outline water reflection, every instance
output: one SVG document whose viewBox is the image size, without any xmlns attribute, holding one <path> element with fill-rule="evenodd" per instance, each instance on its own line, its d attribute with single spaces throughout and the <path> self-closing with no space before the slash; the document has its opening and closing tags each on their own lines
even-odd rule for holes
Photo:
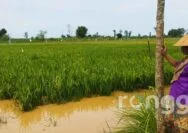
<svg viewBox="0 0 188 133">
<path fill-rule="evenodd" d="M 23 132 L 27 133 L 42 132 L 55 132 L 57 129 L 56 133 L 64 131 L 69 132 L 75 132 L 76 129 L 82 127 L 87 133 L 88 131 L 86 130 L 93 130 L 93 133 L 97 131 L 97 127 L 101 125 L 105 126 L 105 121 L 110 118 L 114 118 L 114 114 L 113 109 L 115 109 L 115 100 L 116 100 L 115 96 L 111 96 L 109 97 L 105 97 L 85 98 L 78 102 L 72 102 L 65 104 L 57 105 L 59 104 L 53 104 L 42 106 L 39 107 L 32 111 L 28 112 L 24 112 L 20 111 L 13 100 L 8 100 L 0 101 L 0 114 L 2 122 L 0 121 L 1 126 L 0 131 L 3 131 L 3 133 L 10 133 L 13 131 L 10 129 L 14 129 L 14 132 Z M 88 123 L 93 124 L 92 127 L 96 127 L 93 129 L 87 129 L 87 125 Z M 6 125 L 1 125 L 3 124 L 5 119 L 6 119 Z M 80 132 L 84 132 L 82 131 L 80 130 Z M 76 132 L 79 131 L 78 129 Z"/>
<path fill-rule="evenodd" d="M 20 133 L 38 133 L 42 132 L 47 133 L 76 133 L 74 132 L 81 133 L 94 133 L 103 132 L 104 129 L 109 131 L 109 126 L 111 127 L 116 126 L 117 118 L 115 111 L 117 111 L 117 100 L 118 96 L 126 96 L 130 97 L 133 95 L 144 95 L 147 91 L 142 90 L 135 93 L 130 93 L 116 92 L 111 95 L 112 96 L 104 97 L 85 98 L 80 101 L 76 102 L 71 102 L 64 104 L 59 105 L 57 104 L 51 104 L 43 106 L 38 107 L 32 111 L 28 112 L 24 112 L 20 111 L 18 107 L 13 100 L 8 100 L 0 101 L 0 132 L 5 133 L 13 133 L 11 132 Z M 124 103 L 128 108 L 129 105 L 128 100 L 125 100 Z"/>
</svg>

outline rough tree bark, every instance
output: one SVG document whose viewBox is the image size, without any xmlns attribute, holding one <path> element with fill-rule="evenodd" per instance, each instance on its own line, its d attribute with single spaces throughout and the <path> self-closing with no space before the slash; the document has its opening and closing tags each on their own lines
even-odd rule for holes
<svg viewBox="0 0 188 133">
<path fill-rule="evenodd" d="M 164 14 L 165 4 L 165 0 L 158 0 L 157 9 L 157 15 L 156 20 L 157 24 L 156 29 L 156 37 L 157 41 L 156 50 L 156 60 L 155 77 L 155 86 L 157 90 L 157 92 L 160 102 L 161 100 L 161 99 L 164 95 L 164 78 L 163 61 L 163 57 L 161 53 L 161 50 L 164 44 Z M 164 121 L 164 117 L 161 113 L 162 108 L 160 103 L 158 110 L 157 123 L 157 133 L 164 133 L 164 126 L 163 128 Z"/>
</svg>

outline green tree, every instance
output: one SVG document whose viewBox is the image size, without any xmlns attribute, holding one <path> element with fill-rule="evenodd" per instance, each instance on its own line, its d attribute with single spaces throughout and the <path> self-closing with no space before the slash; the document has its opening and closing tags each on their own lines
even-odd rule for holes
<svg viewBox="0 0 188 133">
<path fill-rule="evenodd" d="M 7 32 L 7 30 L 3 28 L 3 29 L 0 30 L 0 37 L 4 36 Z"/>
<path fill-rule="evenodd" d="M 76 36 L 80 38 L 82 38 L 86 37 L 86 36 L 88 29 L 84 26 L 79 26 L 76 31 Z"/>
<path fill-rule="evenodd" d="M 132 31 L 129 31 L 128 34 L 129 39 L 130 38 L 132 34 Z"/>
<path fill-rule="evenodd" d="M 139 38 L 141 38 L 141 34 L 139 32 L 138 37 Z"/>
<path fill-rule="evenodd" d="M 124 31 L 124 35 L 127 39 L 128 38 L 128 34 L 129 34 L 127 30 Z"/>
<path fill-rule="evenodd" d="M 169 30 L 168 35 L 168 36 L 173 37 L 179 37 L 183 36 L 186 31 L 184 28 L 180 28 L 176 29 L 173 29 Z"/>
<path fill-rule="evenodd" d="M 38 35 L 37 33 L 36 39 L 43 40 L 44 42 L 45 38 L 45 37 L 47 33 L 47 31 L 40 30 L 39 33 Z"/>
<path fill-rule="evenodd" d="M 122 34 L 123 32 L 123 30 L 120 30 L 119 33 Z"/>
<path fill-rule="evenodd" d="M 27 31 L 26 33 L 25 31 L 24 35 L 25 39 L 28 39 L 29 36 Z"/>
<path fill-rule="evenodd" d="M 120 39 L 124 36 L 120 33 L 118 33 L 117 36 L 118 39 Z"/>
<path fill-rule="evenodd" d="M 116 30 L 113 30 L 114 36 L 115 39 L 117 34 L 116 31 Z"/>
</svg>

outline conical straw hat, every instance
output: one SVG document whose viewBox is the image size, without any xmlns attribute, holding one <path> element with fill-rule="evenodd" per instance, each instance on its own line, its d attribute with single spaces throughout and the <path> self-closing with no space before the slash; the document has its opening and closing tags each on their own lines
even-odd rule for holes
<svg viewBox="0 0 188 133">
<path fill-rule="evenodd" d="M 188 34 L 187 34 L 183 36 L 174 46 L 188 46 Z"/>
</svg>

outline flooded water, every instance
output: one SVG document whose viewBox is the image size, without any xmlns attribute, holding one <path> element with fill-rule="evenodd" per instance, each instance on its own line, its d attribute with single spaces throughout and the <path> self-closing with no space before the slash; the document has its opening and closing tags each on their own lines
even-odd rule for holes
<svg viewBox="0 0 188 133">
<path fill-rule="evenodd" d="M 133 93 L 114 92 L 111 96 L 103 97 L 85 98 L 80 101 L 76 102 L 70 102 L 66 104 L 56 105 L 58 104 L 52 104 L 38 107 L 32 111 L 28 112 L 21 112 L 16 105 L 14 101 L 8 100 L 0 101 L 0 133 L 103 133 L 105 129 L 105 131 L 113 130 L 110 128 L 116 127 L 118 119 L 117 115 L 118 107 L 118 96 L 129 96 L 141 94 L 142 95 L 147 92 L 143 90 L 144 91 L 140 91 Z M 128 100 L 125 100 L 123 104 L 126 106 L 129 106 Z M 136 103 L 136 99 L 134 102 Z"/>
</svg>

